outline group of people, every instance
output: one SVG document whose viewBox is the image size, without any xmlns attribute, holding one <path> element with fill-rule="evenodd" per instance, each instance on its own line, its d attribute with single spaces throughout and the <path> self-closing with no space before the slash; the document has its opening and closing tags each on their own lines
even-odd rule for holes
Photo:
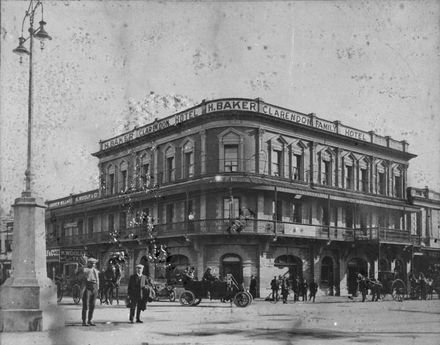
<svg viewBox="0 0 440 345">
<path fill-rule="evenodd" d="M 130 323 L 142 323 L 140 316 L 142 311 L 146 309 L 147 303 L 151 298 L 152 291 L 151 282 L 147 276 L 142 273 L 144 267 L 141 263 L 136 266 L 136 272 L 130 276 L 128 284 L 127 297 L 127 305 L 130 309 L 129 316 Z M 82 326 L 95 326 L 93 319 L 94 310 L 100 289 L 100 273 L 96 266 L 98 260 L 90 257 L 87 261 L 87 267 L 81 268 L 80 273 L 81 280 L 83 287 L 83 293 L 82 298 L 83 302 L 82 309 Z M 113 283 L 113 279 L 120 282 L 120 270 L 118 275 L 115 267 L 110 266 L 104 273 L 104 282 Z"/>
<path fill-rule="evenodd" d="M 280 292 L 283 303 L 287 303 L 287 299 L 291 290 L 294 294 L 293 301 L 300 301 L 300 299 L 304 302 L 312 300 L 315 302 L 316 293 L 318 288 L 317 283 L 312 279 L 309 283 L 303 278 L 297 277 L 291 282 L 285 275 L 274 276 L 274 277 L 271 281 L 272 299 L 279 300 Z M 307 295 L 309 291 L 309 297 Z"/>
</svg>

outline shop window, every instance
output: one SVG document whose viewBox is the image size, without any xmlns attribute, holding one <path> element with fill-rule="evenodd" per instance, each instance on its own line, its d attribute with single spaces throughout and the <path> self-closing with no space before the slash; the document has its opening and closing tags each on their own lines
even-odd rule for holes
<svg viewBox="0 0 440 345">
<path fill-rule="evenodd" d="M 238 171 L 238 145 L 224 145 L 224 171 L 227 172 L 234 172 Z"/>
</svg>

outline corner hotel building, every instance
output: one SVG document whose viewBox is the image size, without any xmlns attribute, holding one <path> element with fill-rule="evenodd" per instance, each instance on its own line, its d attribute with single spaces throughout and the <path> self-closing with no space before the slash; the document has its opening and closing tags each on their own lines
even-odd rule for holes
<svg viewBox="0 0 440 345">
<path fill-rule="evenodd" d="M 185 266 L 195 266 L 200 279 L 206 267 L 211 266 L 220 276 L 230 272 L 248 288 L 251 275 L 257 275 L 259 295 L 265 297 L 273 275 L 286 274 L 292 279 L 300 276 L 309 281 L 313 276 L 319 287 L 319 294 L 350 294 L 355 289 L 357 272 L 374 276 L 381 270 L 398 270 L 405 277 L 411 269 L 412 254 L 421 244 L 416 232 L 416 208 L 406 201 L 407 171 L 409 160 L 416 156 L 408 152 L 408 143 L 346 126 L 337 120 L 333 122 L 266 103 L 260 99 L 235 99 L 206 100 L 194 107 L 130 131 L 117 137 L 100 142 L 100 150 L 92 155 L 97 157 L 101 182 L 97 190 L 49 201 L 46 217 L 48 255 L 64 253 L 64 259 L 48 257 L 49 272 L 60 269 L 60 262 L 74 261 L 79 252 L 99 258 L 103 270 L 109 258 L 117 252 L 124 251 L 128 256 L 123 273 L 123 286 L 137 263 L 145 262 L 147 273 L 156 279 L 172 279 Z M 147 260 L 152 249 L 146 214 L 154 224 L 153 235 L 157 245 L 163 244 L 167 249 L 166 267 Z"/>
</svg>

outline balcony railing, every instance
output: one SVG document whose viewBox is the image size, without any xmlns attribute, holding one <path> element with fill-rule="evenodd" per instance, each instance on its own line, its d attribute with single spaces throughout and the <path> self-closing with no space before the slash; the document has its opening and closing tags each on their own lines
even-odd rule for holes
<svg viewBox="0 0 440 345">
<path fill-rule="evenodd" d="M 382 228 L 360 228 L 355 229 L 323 225 L 296 223 L 257 219 L 240 220 L 230 219 L 207 219 L 167 224 L 155 224 L 153 232 L 153 237 L 169 237 L 195 235 L 213 235 L 228 234 L 228 228 L 231 234 L 252 234 L 317 239 L 335 241 L 379 241 L 420 246 L 420 236 L 412 235 L 409 231 L 405 230 Z M 113 239 L 108 232 L 96 232 L 58 238 L 58 239 L 48 235 L 47 242 L 48 247 L 67 246 L 76 246 L 103 243 L 112 243 Z M 127 228 L 117 231 L 117 241 L 141 240 L 150 239 L 146 224 L 141 226 Z M 235 227 L 230 228 L 235 222 Z"/>
</svg>

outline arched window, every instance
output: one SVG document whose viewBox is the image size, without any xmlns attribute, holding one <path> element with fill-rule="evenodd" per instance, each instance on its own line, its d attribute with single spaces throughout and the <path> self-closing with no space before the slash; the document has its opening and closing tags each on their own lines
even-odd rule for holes
<svg viewBox="0 0 440 345">
<path fill-rule="evenodd" d="M 390 270 L 390 265 L 386 259 L 380 259 L 379 264 L 379 272 L 391 271 Z"/>
<path fill-rule="evenodd" d="M 289 277 L 288 278 L 290 282 L 291 282 L 298 277 L 303 279 L 303 264 L 301 259 L 295 256 L 291 255 L 283 255 L 279 256 L 275 259 L 274 266 L 280 268 L 284 268 L 284 267 L 288 268 Z"/>
<path fill-rule="evenodd" d="M 243 275 L 242 260 L 240 256 L 236 254 L 226 254 L 221 258 L 220 265 L 220 278 L 224 277 L 228 274 L 232 274 L 232 275 L 239 284 L 241 284 L 243 280 Z"/>
<path fill-rule="evenodd" d="M 321 283 L 326 285 L 331 286 L 334 284 L 333 273 L 334 267 L 332 258 L 331 258 L 327 256 L 322 259 L 321 266 L 321 275 L 320 280 L 321 278 Z"/>
</svg>

